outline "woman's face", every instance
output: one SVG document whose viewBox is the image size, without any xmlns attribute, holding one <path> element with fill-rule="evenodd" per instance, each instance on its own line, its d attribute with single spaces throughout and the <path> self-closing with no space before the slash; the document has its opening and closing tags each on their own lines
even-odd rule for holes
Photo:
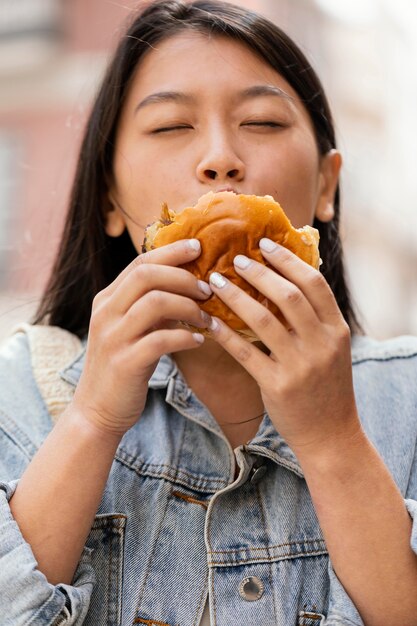
<svg viewBox="0 0 417 626">
<path fill-rule="evenodd" d="M 175 211 L 194 205 L 200 196 L 207 192 L 228 189 L 241 193 L 273 196 L 280 203 L 295 226 L 299 227 L 312 222 L 315 215 L 324 221 L 332 217 L 331 205 L 340 165 L 339 155 L 332 153 L 323 158 L 319 156 L 311 121 L 297 94 L 282 77 L 244 45 L 224 37 L 210 37 L 194 33 L 182 33 L 164 41 L 148 52 L 141 62 L 132 82 L 121 115 L 116 138 L 113 179 L 109 197 L 112 208 L 107 215 L 107 233 L 116 237 L 127 227 L 136 248 L 140 252 L 145 227 L 159 217 L 162 203 L 166 202 Z"/>
</svg>

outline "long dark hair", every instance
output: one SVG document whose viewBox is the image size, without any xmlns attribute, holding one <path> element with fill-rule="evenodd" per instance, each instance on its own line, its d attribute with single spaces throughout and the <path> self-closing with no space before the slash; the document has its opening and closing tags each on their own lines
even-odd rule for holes
<svg viewBox="0 0 417 626">
<path fill-rule="evenodd" d="M 153 46 L 162 40 L 186 30 L 213 35 L 227 36 L 245 44 L 283 76 L 299 95 L 312 120 L 319 152 L 323 155 L 336 146 L 335 133 L 330 109 L 320 81 L 304 55 L 287 35 L 275 25 L 260 15 L 240 7 L 216 0 L 197 0 L 193 2 L 178 0 L 156 0 L 136 14 L 121 41 L 108 68 L 92 109 L 83 140 L 62 239 L 52 272 L 35 317 L 35 323 L 47 323 L 65 328 L 81 337 L 87 334 L 93 297 L 112 282 L 137 254 L 127 230 L 118 238 L 108 236 L 105 231 L 105 214 L 103 207 L 108 182 L 111 178 L 116 128 L 121 110 L 131 79 L 143 55 Z M 327 224 L 315 219 L 314 226 L 320 231 L 320 250 L 323 261 L 322 272 L 332 288 L 342 313 L 352 331 L 361 332 L 346 282 L 339 231 L 339 213 L 340 195 L 338 187 L 335 199 L 335 218 Z"/>
</svg>

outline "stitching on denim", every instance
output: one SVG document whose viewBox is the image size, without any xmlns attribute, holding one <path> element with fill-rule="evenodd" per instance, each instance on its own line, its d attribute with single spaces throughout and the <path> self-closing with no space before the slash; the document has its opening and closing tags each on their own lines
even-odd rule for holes
<svg viewBox="0 0 417 626">
<path fill-rule="evenodd" d="M 144 460 L 141 462 L 141 466 L 161 468 L 164 467 L 176 471 L 177 468 L 169 464 L 163 463 L 150 463 Z M 196 475 L 189 473 L 184 470 L 179 470 L 189 477 L 196 478 Z M 115 457 L 122 462 L 127 464 L 131 463 L 118 455 Z M 133 460 L 133 457 L 124 450 L 122 450 L 127 457 Z M 213 482 L 226 483 L 221 479 L 217 480 L 212 478 Z M 134 469 L 139 469 L 134 466 L 133 465 Z M 136 459 L 141 457 L 135 457 Z"/>
<path fill-rule="evenodd" d="M 240 558 L 233 562 L 227 562 L 221 561 L 217 562 L 213 561 L 209 561 L 209 566 L 229 566 L 233 564 L 251 563 L 257 561 L 271 562 L 282 559 L 287 558 L 299 558 L 307 556 L 323 555 L 327 554 L 327 551 L 320 550 L 318 551 L 312 551 L 304 552 L 296 554 L 290 552 L 288 553 L 273 557 L 258 557 L 248 558 L 244 559 Z"/>
<path fill-rule="evenodd" d="M 214 592 L 214 575 L 212 572 L 211 577 L 211 591 L 213 607 L 214 623 L 215 624 L 211 626 L 216 626 L 217 619 L 216 606 L 216 598 Z"/>
<path fill-rule="evenodd" d="M 141 593 L 136 603 L 137 606 L 140 606 L 141 602 L 142 602 L 143 596 L 149 575 L 152 563 L 153 556 L 157 546 L 159 537 L 164 520 L 165 519 L 166 511 L 169 502 L 169 498 L 166 498 L 166 503 L 164 513 L 162 516 L 158 531 L 154 541 L 152 552 L 149 557 L 148 564 L 145 572 L 143 584 Z"/>
<path fill-rule="evenodd" d="M 409 478 L 407 482 L 407 486 L 404 493 L 404 498 L 407 498 L 406 494 L 410 493 L 409 492 L 409 487 L 413 474 L 413 467 L 415 466 L 417 449 L 417 437 L 415 443 L 414 447 L 414 451 L 412 459 L 413 459 L 411 465 L 409 474 Z"/>
<path fill-rule="evenodd" d="M 149 556 L 148 564 L 145 572 L 144 579 L 142 587 L 142 591 L 137 600 L 136 606 L 139 607 L 141 603 L 144 595 L 145 589 L 151 568 L 151 566 L 154 555 L 158 542 L 159 537 L 166 515 L 168 506 L 169 506 L 170 499 L 168 496 L 165 500 L 165 506 L 163 514 L 161 517 L 161 521 L 155 538 L 154 543 L 151 554 Z M 185 427 L 182 432 L 182 435 L 179 447 L 178 455 L 182 449 L 185 429 Z M 137 614 L 139 611 L 138 607 L 137 609 Z"/>
<path fill-rule="evenodd" d="M 320 542 L 324 543 L 324 538 L 314 539 L 310 540 L 289 542 L 265 547 L 257 547 L 249 546 L 240 550 L 232 549 L 228 550 L 214 551 L 209 551 L 208 553 L 213 555 L 217 554 L 234 553 L 238 552 L 242 550 L 248 550 L 259 551 L 267 549 L 267 551 L 278 548 L 296 545 L 300 545 L 309 544 Z"/>
<path fill-rule="evenodd" d="M 209 576 L 210 588 L 212 598 L 213 610 L 214 622 L 214 626 L 216 623 L 216 599 L 214 593 L 214 575 L 209 572 Z M 207 555 L 211 554 L 210 545 L 210 534 L 212 518 L 214 516 L 210 515 L 206 518 L 207 530 L 207 541 L 209 549 Z"/>
<path fill-rule="evenodd" d="M 111 588 L 111 576 L 113 560 L 113 532 L 111 527 L 110 526 L 110 532 L 109 551 L 109 555 L 108 578 L 108 586 L 107 588 L 109 592 Z M 107 605 L 106 609 L 107 619 L 106 623 L 109 624 L 110 617 L 109 612 L 110 614 L 110 601 L 105 604 Z"/>
<path fill-rule="evenodd" d="M 117 520 L 117 522 L 112 525 L 116 528 L 120 529 L 124 528 L 124 524 L 120 524 L 118 520 L 126 520 L 127 516 L 123 514 L 103 514 L 101 517 L 99 513 L 95 518 L 92 528 L 99 529 L 104 526 L 108 526 L 108 520 Z"/>
<path fill-rule="evenodd" d="M 122 544 L 124 535 L 122 534 L 125 527 L 125 521 L 127 520 L 127 516 L 122 514 L 114 514 L 112 515 L 104 515 L 101 517 L 95 518 L 92 529 L 100 531 L 110 526 L 109 555 L 108 582 L 108 589 L 111 590 L 111 578 L 113 566 L 114 564 L 116 568 L 116 588 L 119 596 L 120 576 L 119 560 L 117 557 L 117 547 L 123 548 Z M 110 624 L 109 619 L 110 605 L 108 602 L 107 607 L 107 623 Z M 118 619 L 117 623 L 120 623 L 119 609 L 116 609 L 118 615 Z M 118 542 L 116 545 L 116 553 L 115 555 L 114 544 L 116 538 Z M 111 525 L 107 522 L 111 520 Z"/>
<path fill-rule="evenodd" d="M 120 588 L 122 585 L 120 582 L 120 560 L 124 550 L 124 536 L 122 533 L 122 528 L 117 525 L 116 528 L 116 534 L 118 537 L 118 544 L 117 546 L 119 550 L 119 554 L 116 554 L 117 559 L 116 564 L 117 571 L 116 575 L 116 579 L 117 591 L 118 595 L 123 596 L 120 592 Z M 123 597 L 120 597 L 120 602 L 117 607 L 117 619 L 119 624 L 121 620 L 120 609 L 120 605 Z M 121 573 L 123 576 L 123 571 Z"/>
<path fill-rule="evenodd" d="M 258 484 L 256 487 L 256 494 L 261 515 L 263 523 L 267 536 L 271 536 L 271 532 L 268 524 L 260 492 L 260 487 Z M 271 566 L 268 566 L 268 574 L 270 586 L 272 596 L 274 616 L 277 621 L 277 609 L 275 599 L 273 580 Z M 268 545 L 267 548 L 268 559 L 271 559 L 271 556 Z M 271 563 L 271 560 L 268 561 Z"/>
<path fill-rule="evenodd" d="M 207 595 L 206 590 L 206 583 L 203 587 L 203 590 L 198 603 L 198 608 L 199 610 L 203 605 L 207 601 L 207 597 L 205 598 Z M 198 609 L 196 617 L 193 623 L 193 626 L 199 626 L 201 620 L 198 619 L 198 617 L 199 611 Z M 208 584 L 208 579 L 207 582 Z"/>
<path fill-rule="evenodd" d="M 136 617 L 134 622 L 132 623 L 137 624 L 148 624 L 148 626 L 169 626 L 171 625 L 166 623 L 168 622 L 160 622 L 156 621 L 153 619 L 145 619 L 142 617 Z"/>
<path fill-rule="evenodd" d="M 5 413 L 0 409 L 0 414 L 6 419 L 6 424 L 0 424 L 0 428 L 6 436 L 26 457 L 30 461 L 37 452 L 38 448 L 20 427 Z M 23 439 L 25 439 L 27 443 L 23 443 L 17 436 L 19 436 Z M 7 425 L 13 426 L 13 430 L 7 429 Z M 34 448 L 31 451 L 28 444 Z M 13 431 L 15 429 L 17 437 Z"/>
<path fill-rule="evenodd" d="M 398 355 L 387 357 L 364 357 L 358 360 L 352 361 L 352 365 L 361 364 L 365 362 L 387 362 L 395 360 L 402 360 L 415 358 L 417 356 L 417 352 L 409 355 Z"/>
<path fill-rule="evenodd" d="M 284 468 L 292 471 L 299 477 L 304 479 L 304 474 L 300 465 L 281 455 L 277 452 L 266 449 L 262 446 L 255 444 L 248 444 L 247 447 L 247 451 L 251 453 L 254 452 L 263 456 L 268 459 L 272 460 L 274 464 L 278 465 Z"/>
<path fill-rule="evenodd" d="M 192 474 L 183 469 L 174 467 L 168 464 L 154 464 L 143 462 L 139 467 L 133 463 L 133 457 L 124 452 L 125 455 L 131 459 L 131 461 L 116 454 L 114 459 L 133 470 L 138 474 L 140 474 L 155 477 L 160 477 L 165 478 L 171 482 L 176 479 L 180 482 L 179 475 L 181 474 L 197 483 L 210 484 L 222 486 L 227 486 L 227 481 L 220 479 L 214 479 Z M 163 472 L 147 471 L 144 467 L 166 468 L 172 471 L 175 478 L 171 475 Z"/>
<path fill-rule="evenodd" d="M 172 495 L 178 498 L 186 501 L 190 503 L 197 504 L 201 506 L 206 509 L 208 508 L 208 503 L 203 501 L 201 501 L 188 495 L 178 491 L 174 491 L 173 490 Z"/>
</svg>

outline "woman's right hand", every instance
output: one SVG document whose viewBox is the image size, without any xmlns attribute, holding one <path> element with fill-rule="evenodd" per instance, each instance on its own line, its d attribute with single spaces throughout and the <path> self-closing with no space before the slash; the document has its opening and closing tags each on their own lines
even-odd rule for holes
<svg viewBox="0 0 417 626">
<path fill-rule="evenodd" d="M 162 354 L 195 348 L 201 344 L 195 334 L 185 328 L 178 327 L 178 321 L 187 322 L 197 327 L 206 328 L 210 325 L 210 317 L 200 309 L 195 299 L 206 300 L 211 291 L 206 282 L 207 294 L 202 289 L 202 281 L 198 281 L 190 272 L 178 267 L 198 257 L 201 251 L 196 240 L 191 240 L 196 247 L 192 247 L 187 239 L 141 254 L 106 288 L 97 294 L 93 302 L 84 369 L 77 387 L 71 406 L 102 433 L 121 437 L 139 418 L 145 405 L 149 380 Z"/>
</svg>

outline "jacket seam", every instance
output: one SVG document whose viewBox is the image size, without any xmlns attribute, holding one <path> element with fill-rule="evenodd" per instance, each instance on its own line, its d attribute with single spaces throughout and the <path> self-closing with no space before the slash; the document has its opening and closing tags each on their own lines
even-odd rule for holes
<svg viewBox="0 0 417 626">
<path fill-rule="evenodd" d="M 170 492 L 166 498 L 165 505 L 163 515 L 161 515 L 161 519 L 157 533 L 155 537 L 151 553 L 149 556 L 143 580 L 142 588 L 135 603 L 136 609 L 136 615 L 139 616 L 140 606 L 142 602 L 150 572 L 152 565 L 153 557 L 156 549 L 159 544 L 159 538 L 163 524 L 165 520 L 167 512 L 168 507 L 170 503 L 172 496 L 173 487 L 171 485 Z M 179 442 L 177 457 L 179 456 L 183 446 L 185 431 L 185 426 L 183 426 L 182 433 L 180 443 Z"/>
<path fill-rule="evenodd" d="M 264 507 L 263 501 L 261 497 L 260 488 L 258 484 L 256 487 L 256 494 L 260 511 L 264 526 L 267 536 L 271 536 L 271 534 Z M 274 615 L 274 619 L 277 620 L 277 609 L 276 605 L 274 589 L 272 572 L 270 566 L 268 569 L 268 574 L 269 582 L 271 590 Z M 270 552 L 271 547 L 267 545 L 268 562 L 271 563 L 271 558 L 272 556 Z"/>
<path fill-rule="evenodd" d="M 288 542 L 264 547 L 257 547 L 249 546 L 240 550 L 235 549 L 231 550 L 209 551 L 208 554 L 217 555 L 215 554 L 237 553 L 243 550 L 251 550 L 256 551 L 267 550 L 267 551 L 283 547 L 288 547 L 298 545 L 302 545 L 320 542 L 324 543 L 324 538 L 313 539 L 309 540 Z"/>
<path fill-rule="evenodd" d="M 373 356 L 367 357 L 358 358 L 357 360 L 352 360 L 352 366 L 366 362 L 388 362 L 396 360 L 401 360 L 412 359 L 417 357 L 417 353 L 413 353 L 408 355 L 396 355 L 384 357 Z"/>
<path fill-rule="evenodd" d="M 184 470 L 179 468 L 177 469 L 171 465 L 164 463 L 159 464 L 157 463 L 149 463 L 144 460 L 140 467 L 136 467 L 128 461 L 117 455 L 117 459 L 127 464 L 136 470 L 143 466 L 152 467 L 163 467 L 177 471 L 179 470 L 181 473 L 191 478 L 198 480 L 201 478 Z M 213 482 L 226 485 L 229 484 L 221 479 L 209 479 Z M 123 451 L 126 456 L 130 456 L 129 454 Z"/>
<path fill-rule="evenodd" d="M 176 469 L 173 466 L 165 464 L 149 464 L 145 463 L 141 466 L 137 466 L 128 460 L 116 454 L 114 459 L 124 465 L 139 475 L 165 479 L 171 483 L 175 484 L 179 483 L 191 489 L 191 482 L 195 485 L 201 485 L 201 489 L 195 486 L 196 490 L 206 493 L 206 489 L 211 493 L 215 493 L 218 488 L 225 487 L 228 483 L 224 481 L 213 479 L 209 479 L 191 474 L 180 468 Z M 164 471 L 149 471 L 142 468 L 151 466 L 165 468 L 172 471 L 172 474 L 169 474 Z M 180 476 L 191 479 L 188 482 Z"/>
<path fill-rule="evenodd" d="M 6 424 L 0 422 L 0 429 L 5 435 L 22 453 L 24 453 L 28 460 L 32 459 L 38 448 L 28 436 L 19 427 L 9 416 L 0 409 L 0 415 L 6 420 Z M 13 426 L 13 431 L 7 428 L 7 422 Z M 27 443 L 24 443 L 25 439 Z"/>
<path fill-rule="evenodd" d="M 291 552 L 277 556 L 259 557 L 248 558 L 242 559 L 238 559 L 234 561 L 221 562 L 209 561 L 209 566 L 214 567 L 222 567 L 220 566 L 228 567 L 234 565 L 239 565 L 243 563 L 261 562 L 275 562 L 281 560 L 293 558 L 301 558 L 311 556 L 324 556 L 328 555 L 327 550 L 320 550 L 316 551 L 310 551 L 299 553 L 295 553 Z"/>
<path fill-rule="evenodd" d="M 207 601 L 207 595 L 208 580 L 206 580 L 206 584 L 203 586 L 203 590 L 198 603 L 198 608 L 201 609 L 201 608 Z M 198 618 L 199 610 L 198 612 L 195 619 L 193 623 L 193 626 L 199 626 L 201 619 Z M 204 601 L 204 597 L 206 597 L 205 599 Z"/>
<path fill-rule="evenodd" d="M 408 497 L 409 489 L 409 487 L 413 472 L 413 466 L 414 468 L 416 462 L 417 446 L 417 436 L 415 439 L 414 447 L 414 451 L 413 455 L 409 474 L 407 484 L 404 495 L 405 499 L 406 498 Z"/>
<path fill-rule="evenodd" d="M 27 626 L 37 626 L 38 622 L 37 621 L 39 617 L 45 616 L 45 611 L 52 603 L 56 602 L 57 598 L 56 597 L 57 595 L 63 598 L 64 600 L 62 607 L 60 607 L 58 611 L 52 618 L 52 625 L 56 622 L 62 615 L 63 610 L 66 609 L 66 604 L 65 600 L 64 595 L 58 588 L 54 588 L 52 595 L 44 602 L 33 617 L 28 623 Z"/>
</svg>

